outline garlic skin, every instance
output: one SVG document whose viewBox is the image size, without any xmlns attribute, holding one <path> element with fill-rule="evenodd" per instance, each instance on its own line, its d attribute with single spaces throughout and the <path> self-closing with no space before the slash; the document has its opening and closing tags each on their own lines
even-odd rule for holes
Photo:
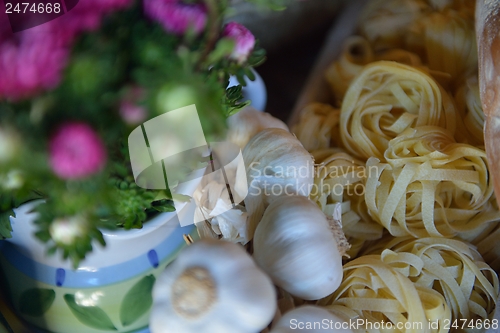
<svg viewBox="0 0 500 333">
<path fill-rule="evenodd" d="M 210 239 L 205 239 L 195 243 L 184 249 L 173 263 L 168 266 L 160 275 L 153 289 L 153 305 L 150 321 L 150 329 L 152 333 L 254 333 L 260 331 L 268 325 L 274 317 L 277 305 L 275 289 L 271 281 L 255 264 L 252 259 L 241 246 L 232 243 Z"/>
<path fill-rule="evenodd" d="M 274 326 L 270 333 L 315 333 L 326 332 L 349 333 L 354 333 L 349 327 L 349 322 L 335 314 L 322 307 L 305 305 L 286 313 Z"/>
<path fill-rule="evenodd" d="M 316 300 L 328 296 L 338 288 L 342 280 L 343 273 L 341 256 L 325 215 L 317 205 L 305 197 L 299 196 L 279 197 L 269 205 L 257 227 L 254 238 L 254 258 L 257 263 L 272 279 L 275 284 L 295 296 L 305 300 Z"/>
<path fill-rule="evenodd" d="M 237 145 L 242 149 L 244 148 L 251 138 L 261 131 L 267 128 L 280 128 L 289 131 L 287 125 L 279 119 L 274 117 L 268 113 L 262 112 L 254 108 L 249 106 L 228 118 L 228 127 L 227 140 Z"/>
<path fill-rule="evenodd" d="M 248 186 L 248 194 L 244 201 L 249 216 L 247 224 L 247 241 L 251 240 L 258 224 L 264 212 L 266 206 L 278 197 L 299 195 L 308 197 L 314 184 L 314 163 L 313 158 L 294 135 L 282 129 L 272 128 L 263 130 L 253 137 L 245 147 L 243 151 L 243 158 L 245 163 Z"/>
</svg>

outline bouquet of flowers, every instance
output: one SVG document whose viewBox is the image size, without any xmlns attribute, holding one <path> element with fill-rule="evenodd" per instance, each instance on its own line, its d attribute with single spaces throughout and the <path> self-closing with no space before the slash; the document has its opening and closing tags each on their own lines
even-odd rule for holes
<svg viewBox="0 0 500 333">
<path fill-rule="evenodd" d="M 139 228 L 153 213 L 174 211 L 170 190 L 146 190 L 136 185 L 132 174 L 126 141 L 130 132 L 145 121 L 179 107 L 196 104 L 207 140 L 223 136 L 226 118 L 249 103 L 241 100 L 245 77 L 253 78 L 251 68 L 264 61 L 264 51 L 259 48 L 253 35 L 243 26 L 234 22 L 224 23 L 224 16 L 230 7 L 227 1 L 211 0 L 81 0 L 73 10 L 49 22 L 17 33 L 12 32 L 5 11 L 0 11 L 0 143 L 0 238 L 11 237 L 10 217 L 14 208 L 30 200 L 43 199 L 45 204 L 37 205 L 37 237 L 47 244 L 48 253 L 60 252 L 76 266 L 92 248 L 93 241 L 105 244 L 100 230 L 104 228 Z M 230 74 L 236 76 L 240 84 L 227 89 Z M 254 2 L 280 8 L 276 0 Z"/>
</svg>

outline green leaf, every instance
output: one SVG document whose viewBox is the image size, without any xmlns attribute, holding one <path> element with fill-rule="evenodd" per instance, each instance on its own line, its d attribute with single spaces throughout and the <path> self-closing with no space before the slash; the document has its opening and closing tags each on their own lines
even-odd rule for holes
<svg viewBox="0 0 500 333">
<path fill-rule="evenodd" d="M 152 205 L 152 208 L 160 212 L 171 212 L 175 211 L 175 208 L 171 200 L 167 199 L 161 199 L 163 200 L 154 201 Z"/>
<path fill-rule="evenodd" d="M 251 81 L 255 81 L 255 77 L 256 78 L 253 71 L 249 68 L 245 68 L 245 74 Z"/>
<path fill-rule="evenodd" d="M 100 308 L 96 306 L 83 306 L 76 303 L 74 295 L 68 294 L 63 296 L 66 303 L 69 307 L 74 316 L 83 324 L 96 329 L 117 331 L 111 320 L 105 312 Z"/>
<path fill-rule="evenodd" d="M 227 38 L 221 38 L 217 43 L 215 48 L 209 55 L 207 61 L 208 64 L 212 64 L 216 62 L 222 58 L 229 55 L 233 50 L 235 46 L 235 41 L 231 39 Z"/>
<path fill-rule="evenodd" d="M 45 289 L 33 288 L 25 291 L 21 294 L 20 301 L 20 312 L 26 315 L 33 316 L 37 317 L 42 315 L 50 308 L 54 301 L 55 297 L 55 291 L 51 289 Z"/>
<path fill-rule="evenodd" d="M 43 199 L 43 195 L 40 193 L 36 191 L 29 191 L 29 192 L 23 195 L 19 196 L 14 196 L 13 199 L 13 207 L 17 208 L 21 205 L 30 201 L 39 199 Z"/>
<path fill-rule="evenodd" d="M 128 326 L 132 324 L 151 308 L 152 304 L 152 289 L 156 279 L 153 275 L 148 275 L 143 278 L 134 285 L 126 294 L 120 308 L 120 319 L 123 326 Z"/>
<path fill-rule="evenodd" d="M 35 236 L 43 242 L 45 243 L 49 241 L 51 238 L 50 232 L 47 230 L 40 230 L 35 233 Z"/>
<path fill-rule="evenodd" d="M 10 216 L 14 216 L 14 212 L 12 210 L 8 210 L 4 212 L 0 212 L 0 239 L 11 238 L 11 233 L 12 229 L 10 220 Z"/>
<path fill-rule="evenodd" d="M 166 205 L 164 206 L 155 206 L 153 207 L 156 211 L 161 212 L 173 212 L 175 211 L 175 207 L 171 205 Z"/>
</svg>

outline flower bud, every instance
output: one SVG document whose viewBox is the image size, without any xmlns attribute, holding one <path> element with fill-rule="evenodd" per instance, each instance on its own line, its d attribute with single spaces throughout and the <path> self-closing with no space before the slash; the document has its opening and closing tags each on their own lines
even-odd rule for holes
<svg viewBox="0 0 500 333">
<path fill-rule="evenodd" d="M 255 38 L 251 32 L 247 28 L 240 24 L 236 22 L 230 22 L 226 24 L 223 30 L 222 35 L 231 39 L 235 40 L 235 46 L 230 56 L 231 59 L 235 60 L 239 63 L 245 62 L 253 49 L 255 44 Z"/>
</svg>

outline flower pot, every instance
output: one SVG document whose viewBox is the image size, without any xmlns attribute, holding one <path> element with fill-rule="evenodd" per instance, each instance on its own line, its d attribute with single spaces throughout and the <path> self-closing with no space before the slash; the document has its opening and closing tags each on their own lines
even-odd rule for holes
<svg viewBox="0 0 500 333">
<path fill-rule="evenodd" d="M 6 241 L 0 242 L 0 264 L 7 283 L 6 289 L 14 309 L 21 318 L 34 327 L 45 331 L 57 333 L 148 332 L 149 313 L 151 305 L 151 290 L 158 274 L 173 260 L 178 252 L 186 245 L 183 236 L 188 234 L 197 238 L 196 229 L 193 224 L 182 228 L 178 220 L 193 218 L 194 206 L 188 202 L 176 213 L 162 213 L 145 223 L 142 229 L 132 230 L 104 231 L 107 247 L 97 246 L 80 265 L 78 269 L 73 270 L 69 261 L 64 261 L 57 256 L 45 256 L 45 246 L 33 236 L 35 229 L 33 222 L 37 215 L 29 211 L 41 201 L 26 203 L 14 211 L 16 216 L 11 218 L 13 227 L 12 238 Z"/>
</svg>

